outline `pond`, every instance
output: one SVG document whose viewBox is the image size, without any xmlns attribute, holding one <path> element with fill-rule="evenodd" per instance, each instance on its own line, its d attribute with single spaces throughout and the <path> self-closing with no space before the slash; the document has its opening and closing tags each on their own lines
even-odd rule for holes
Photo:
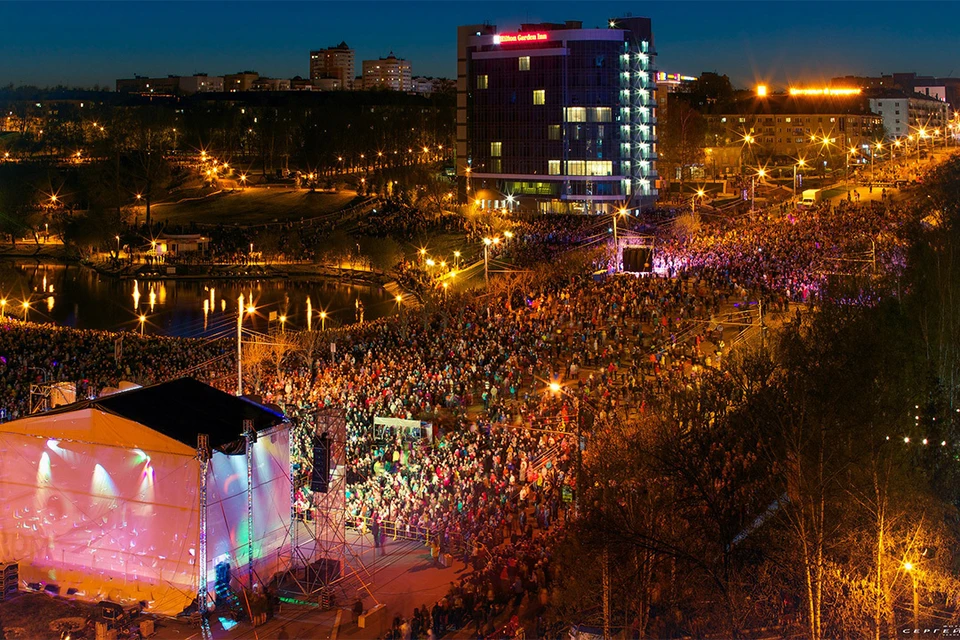
<svg viewBox="0 0 960 640">
<path fill-rule="evenodd" d="M 337 283 L 333 281 L 288 279 L 266 280 L 189 280 L 139 281 L 108 278 L 84 267 L 19 261 L 0 263 L 0 293 L 7 302 L 2 307 L 5 314 L 35 322 L 48 322 L 75 328 L 140 331 L 140 315 L 144 316 L 144 333 L 183 337 L 215 337 L 235 335 L 239 295 L 244 295 L 244 305 L 255 304 L 256 312 L 244 317 L 244 328 L 264 332 L 279 326 L 283 316 L 286 329 L 307 329 L 309 314 L 311 329 L 355 323 L 358 315 L 358 300 L 366 321 L 397 313 L 397 307 L 392 296 L 380 287 Z M 24 299 L 29 301 L 29 308 L 23 308 Z"/>
</svg>

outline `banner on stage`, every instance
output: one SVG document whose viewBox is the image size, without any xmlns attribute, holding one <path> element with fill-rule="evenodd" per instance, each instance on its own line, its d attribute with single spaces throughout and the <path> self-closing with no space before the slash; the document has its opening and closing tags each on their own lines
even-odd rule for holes
<svg viewBox="0 0 960 640">
<path fill-rule="evenodd" d="M 374 430 L 375 436 L 379 439 L 384 439 L 396 433 L 400 434 L 407 439 L 419 440 L 425 439 L 432 443 L 433 439 L 433 427 L 432 423 L 405 419 L 382 417 L 378 416 L 374 418 Z"/>
</svg>

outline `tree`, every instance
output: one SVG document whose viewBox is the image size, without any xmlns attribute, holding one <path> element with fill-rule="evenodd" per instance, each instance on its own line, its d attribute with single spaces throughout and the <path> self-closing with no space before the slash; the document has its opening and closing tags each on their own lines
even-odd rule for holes
<svg viewBox="0 0 960 640">
<path fill-rule="evenodd" d="M 682 99 L 676 99 L 667 109 L 666 120 L 661 127 L 661 139 L 658 147 L 660 151 L 660 163 L 665 166 L 665 173 L 680 180 L 682 194 L 684 181 L 687 176 L 687 169 L 693 165 L 704 163 L 707 125 L 702 115 Z"/>
<path fill-rule="evenodd" d="M 10 236 L 11 242 L 15 245 L 16 239 L 32 228 L 29 222 L 29 218 L 37 209 L 37 188 L 35 183 L 37 175 L 30 167 L 22 165 L 8 165 L 0 168 L 0 231 Z"/>
</svg>

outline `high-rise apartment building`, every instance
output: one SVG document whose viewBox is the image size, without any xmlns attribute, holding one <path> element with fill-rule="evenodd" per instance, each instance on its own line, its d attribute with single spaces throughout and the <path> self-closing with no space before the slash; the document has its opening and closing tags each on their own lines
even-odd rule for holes
<svg viewBox="0 0 960 640">
<path fill-rule="evenodd" d="M 608 28 L 584 29 L 578 20 L 559 24 L 523 24 L 518 31 L 501 32 L 492 25 L 458 27 L 457 172 L 460 198 L 483 208 L 524 208 L 547 213 L 609 213 L 623 207 L 632 210 L 652 207 L 656 201 L 656 98 L 655 53 L 651 23 L 649 18 L 628 17 L 609 20 Z"/>
<path fill-rule="evenodd" d="M 363 88 L 367 90 L 378 89 L 387 89 L 399 91 L 412 91 L 412 77 L 410 61 L 395 57 L 392 51 L 387 57 L 376 60 L 363 60 L 362 65 Z"/>
<path fill-rule="evenodd" d="M 328 89 L 332 88 L 348 90 L 354 88 L 355 64 L 355 52 L 343 40 L 339 45 L 325 49 L 310 51 L 310 78 L 314 85 L 320 88 Z"/>
</svg>

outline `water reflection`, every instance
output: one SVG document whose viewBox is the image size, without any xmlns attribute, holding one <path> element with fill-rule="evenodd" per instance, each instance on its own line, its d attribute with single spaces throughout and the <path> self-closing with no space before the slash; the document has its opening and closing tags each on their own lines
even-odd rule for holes
<svg viewBox="0 0 960 640">
<path fill-rule="evenodd" d="M 327 327 L 332 320 L 342 325 L 356 321 L 356 300 L 367 308 L 366 321 L 397 312 L 392 298 L 380 288 L 293 280 L 259 281 L 123 281 L 101 277 L 93 271 L 74 266 L 0 262 L 0 314 L 9 312 L 12 305 L 14 315 L 38 322 L 50 322 L 79 328 L 140 331 L 140 314 L 148 314 L 147 332 L 178 336 L 211 336 L 228 335 L 235 328 L 237 299 L 241 293 L 256 306 L 258 313 L 250 321 L 256 331 L 266 331 L 284 315 L 287 330 L 314 329 L 321 308 L 325 310 Z M 37 304 L 24 307 L 24 302 Z"/>
</svg>

